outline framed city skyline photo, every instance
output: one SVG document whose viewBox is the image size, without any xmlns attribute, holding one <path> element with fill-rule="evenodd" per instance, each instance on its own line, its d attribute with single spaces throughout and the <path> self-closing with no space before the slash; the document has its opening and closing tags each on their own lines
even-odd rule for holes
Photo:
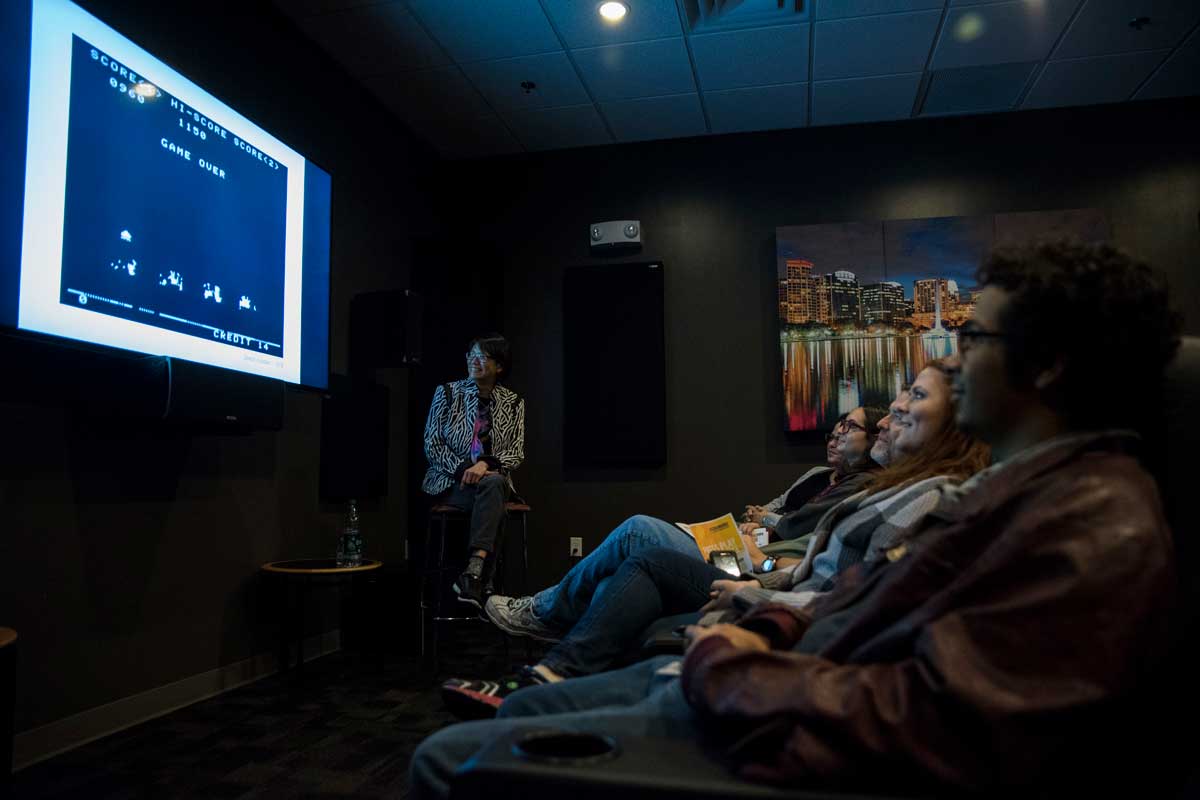
<svg viewBox="0 0 1200 800">
<path fill-rule="evenodd" d="M 993 247 L 1018 245 L 1047 239 L 1071 238 L 1090 243 L 1109 241 L 1110 229 L 1106 213 L 1093 209 L 1066 210 L 778 227 L 776 233 L 779 336 L 782 360 L 786 431 L 828 431 L 840 415 L 862 405 L 888 406 L 903 384 L 910 383 L 928 361 L 957 352 L 957 331 L 972 316 L 979 290 L 973 278 L 979 263 Z"/>
</svg>

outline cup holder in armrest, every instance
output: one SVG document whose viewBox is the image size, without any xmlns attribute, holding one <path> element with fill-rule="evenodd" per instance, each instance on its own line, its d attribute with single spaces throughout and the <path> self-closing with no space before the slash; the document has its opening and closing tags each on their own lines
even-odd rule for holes
<svg viewBox="0 0 1200 800">
<path fill-rule="evenodd" d="M 512 753 L 520 758 L 540 763 L 558 765 L 585 765 L 610 760 L 619 755 L 619 748 L 614 738 L 596 734 L 559 731 L 544 731 L 527 734 L 512 744 Z"/>
</svg>

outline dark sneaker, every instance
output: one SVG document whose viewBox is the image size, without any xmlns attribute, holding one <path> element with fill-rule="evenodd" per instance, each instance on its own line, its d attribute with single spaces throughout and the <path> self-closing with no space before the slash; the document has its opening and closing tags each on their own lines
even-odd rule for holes
<svg viewBox="0 0 1200 800">
<path fill-rule="evenodd" d="M 493 594 L 484 605 L 484 611 L 488 619 L 505 633 L 514 636 L 523 636 L 547 642 L 555 643 L 561 640 L 559 632 L 539 621 L 533 613 L 533 597 L 516 598 Z"/>
<path fill-rule="evenodd" d="M 457 596 L 457 600 L 471 605 L 478 609 L 482 609 L 484 600 L 484 586 L 481 578 L 465 572 L 457 577 L 452 585 L 453 590 Z"/>
<path fill-rule="evenodd" d="M 539 685 L 546 682 L 531 667 L 525 666 L 517 673 L 498 680 L 472 680 L 451 678 L 441 685 L 441 694 L 445 706 L 460 719 L 484 719 L 493 717 L 505 698 L 517 690 L 528 686 Z"/>
</svg>

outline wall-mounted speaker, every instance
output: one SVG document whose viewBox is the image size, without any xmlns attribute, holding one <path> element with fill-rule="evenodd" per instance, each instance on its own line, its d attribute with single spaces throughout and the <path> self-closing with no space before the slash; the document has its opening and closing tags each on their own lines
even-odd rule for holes
<svg viewBox="0 0 1200 800">
<path fill-rule="evenodd" d="M 350 364 L 352 376 L 362 376 L 367 371 L 377 368 L 409 366 L 421 363 L 422 297 L 409 289 L 362 292 L 352 299 L 350 313 Z"/>
<path fill-rule="evenodd" d="M 642 244 L 642 233 L 640 220 L 620 220 L 592 223 L 589 228 L 589 241 L 591 249 L 595 252 L 626 250 L 632 251 L 641 249 Z"/>
</svg>

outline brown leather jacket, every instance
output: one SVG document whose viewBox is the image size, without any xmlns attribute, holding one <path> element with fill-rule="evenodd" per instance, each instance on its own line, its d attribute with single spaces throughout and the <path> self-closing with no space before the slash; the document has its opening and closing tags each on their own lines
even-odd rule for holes
<svg viewBox="0 0 1200 800">
<path fill-rule="evenodd" d="M 681 677 L 688 700 L 714 730 L 745 738 L 735 755 L 747 777 L 776 782 L 797 778 L 843 780 L 874 774 L 894 785 L 927 782 L 976 789 L 1023 785 L 1052 776 L 1067 746 L 1101 734 L 1109 710 L 1130 691 L 1167 646 L 1167 619 L 1175 589 L 1172 549 L 1155 482 L 1124 449 L 1127 438 L 1099 433 L 1053 447 L 1030 460 L 999 469 L 975 490 L 937 512 L 940 519 L 900 556 L 842 582 L 831 598 L 809 615 L 776 605 L 761 606 L 738 624 L 769 636 L 772 652 L 736 651 L 724 637 L 708 636 L 688 652 Z M 815 653 L 793 651 L 804 635 L 833 620 Z"/>
</svg>

